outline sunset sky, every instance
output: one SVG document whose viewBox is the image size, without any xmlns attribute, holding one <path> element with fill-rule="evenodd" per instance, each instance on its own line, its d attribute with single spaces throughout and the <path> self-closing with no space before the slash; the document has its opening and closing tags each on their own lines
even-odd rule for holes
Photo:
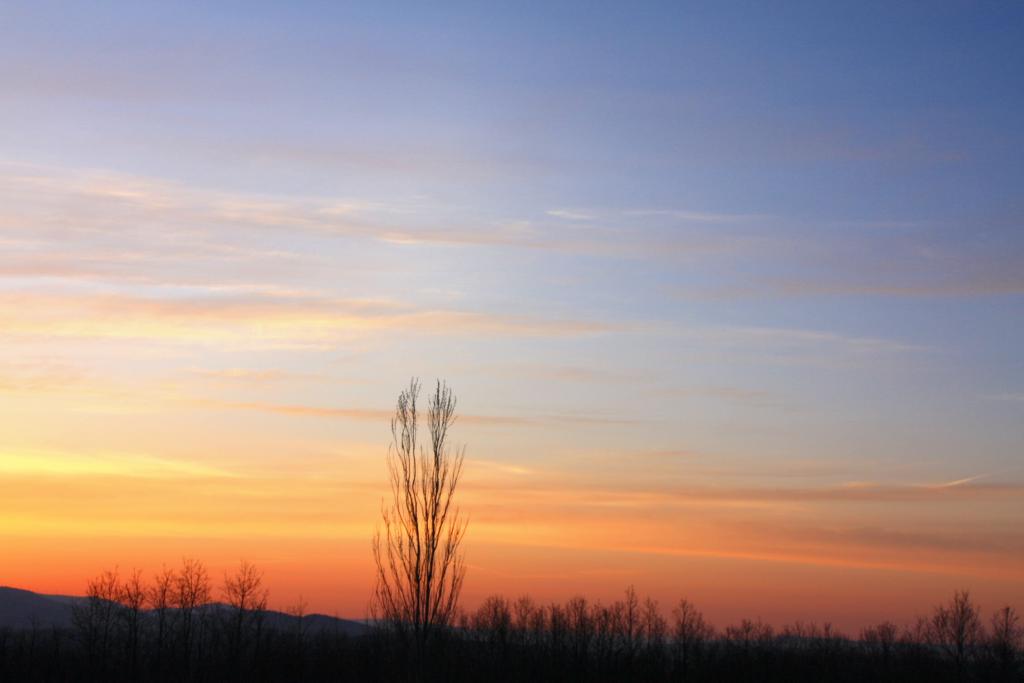
<svg viewBox="0 0 1024 683">
<path fill-rule="evenodd" d="M 80 595 L 88 578 L 107 567 L 153 571 L 189 556 L 205 561 L 215 577 L 244 557 L 263 569 L 277 609 L 306 598 L 312 610 L 362 618 L 372 590 L 371 540 L 387 489 L 385 459 L 394 400 L 412 376 L 446 379 L 458 395 L 460 417 L 452 436 L 468 450 L 460 503 L 468 515 L 466 608 L 492 593 L 613 600 L 631 583 L 667 608 L 686 595 L 719 627 L 742 618 L 830 620 L 849 630 L 886 617 L 904 623 L 961 587 L 971 588 L 984 610 L 1024 602 L 1024 8 L 1017 3 L 445 3 L 364 3 L 30 3 L 0 6 L 0 585 Z"/>
</svg>

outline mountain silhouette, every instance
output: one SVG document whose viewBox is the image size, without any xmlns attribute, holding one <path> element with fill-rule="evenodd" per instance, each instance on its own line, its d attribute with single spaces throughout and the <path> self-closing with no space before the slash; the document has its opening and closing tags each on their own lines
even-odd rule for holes
<svg viewBox="0 0 1024 683">
<path fill-rule="evenodd" d="M 10 587 L 0 587 L 0 628 L 29 628 L 36 627 L 43 628 L 58 627 L 63 628 L 71 626 L 72 607 L 75 602 L 84 599 L 71 596 L 47 595 Z"/>
<path fill-rule="evenodd" d="M 72 609 L 75 604 L 87 600 L 81 596 L 48 595 L 11 587 L 0 586 L 0 628 L 22 629 L 27 628 L 69 628 L 72 624 Z M 366 623 L 320 614 L 309 614 L 301 617 L 303 630 L 308 633 L 328 632 L 353 636 L 365 635 L 371 629 Z M 296 629 L 299 617 L 268 609 L 264 614 L 264 624 L 268 627 L 283 630 Z M 210 603 L 203 608 L 214 613 L 230 610 L 229 606 L 222 603 Z"/>
</svg>

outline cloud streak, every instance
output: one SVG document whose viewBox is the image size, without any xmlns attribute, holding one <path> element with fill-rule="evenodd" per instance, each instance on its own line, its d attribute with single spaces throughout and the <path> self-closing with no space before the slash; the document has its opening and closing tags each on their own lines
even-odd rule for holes
<svg viewBox="0 0 1024 683">
<path fill-rule="evenodd" d="M 289 416 L 350 419 L 378 422 L 383 425 L 388 423 L 394 414 L 393 409 L 370 409 L 253 402 L 237 402 L 206 399 L 198 399 L 193 402 L 199 405 L 237 410 L 242 410 Z M 471 414 L 458 414 L 457 421 L 464 424 L 488 426 L 528 426 L 605 425 L 612 426 L 637 423 L 633 420 L 587 415 L 546 414 L 517 416 L 481 415 Z"/>
<path fill-rule="evenodd" d="M 609 323 L 571 320 L 548 320 L 529 317 L 454 310 L 416 308 L 399 302 L 287 296 L 230 296 L 176 299 L 118 295 L 0 293 L 0 317 L 4 322 L 2 334 L 8 337 L 139 339 L 185 343 L 258 347 L 325 347 L 379 332 L 413 331 L 428 335 L 558 337 L 598 334 L 616 331 L 621 328 Z"/>
<path fill-rule="evenodd" d="M 414 198 L 386 202 L 358 199 L 234 194 L 194 188 L 162 180 L 98 171 L 75 171 L 10 165 L 0 168 L 0 196 L 6 207 L 0 218 L 0 227 L 15 235 L 84 240 L 94 245 L 103 238 L 140 236 L 146 226 L 159 226 L 164 241 L 209 244 L 215 251 L 227 247 L 218 241 L 228 232 L 234 241 L 275 231 L 300 231 L 313 236 L 367 239 L 394 245 L 433 245 L 520 248 L 631 256 L 721 248 L 723 240 L 712 235 L 689 235 L 682 238 L 653 236 L 650 244 L 633 240 L 630 231 L 611 224 L 581 232 L 548 224 L 538 225 L 519 218 L 471 218 L 460 215 L 459 207 L 424 206 L 422 200 Z M 47 272 L 58 273 L 62 264 L 72 276 L 115 270 L 127 253 L 95 251 L 90 268 L 53 260 Z M 584 214 L 556 210 L 549 213 L 551 218 L 581 220 Z M 252 256 L 274 256 L 273 252 L 254 250 Z M 7 272 L 16 272 L 19 264 L 6 264 Z M 160 258 L 159 251 L 146 257 Z"/>
</svg>

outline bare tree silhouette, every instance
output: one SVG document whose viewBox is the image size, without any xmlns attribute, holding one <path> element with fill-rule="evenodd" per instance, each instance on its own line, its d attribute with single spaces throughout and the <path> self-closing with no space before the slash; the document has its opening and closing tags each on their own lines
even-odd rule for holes
<svg viewBox="0 0 1024 683">
<path fill-rule="evenodd" d="M 673 612 L 675 619 L 673 631 L 673 649 L 678 666 L 684 679 L 688 676 L 694 665 L 694 660 L 700 657 L 707 642 L 714 637 L 714 630 L 694 604 L 683 598 Z"/>
<path fill-rule="evenodd" d="M 454 616 L 465 573 L 464 557 L 459 549 L 468 523 L 452 502 L 462 471 L 465 450 L 449 448 L 448 432 L 455 419 L 456 398 L 448 386 L 439 380 L 429 398 L 427 414 L 430 442 L 427 448 L 418 442 L 419 415 L 417 401 L 420 390 L 419 380 L 413 379 L 399 397 L 391 426 L 393 442 L 387 455 L 392 497 L 389 505 L 382 505 L 382 528 L 377 531 L 372 545 L 378 575 L 373 604 L 373 615 L 404 635 L 411 635 L 415 658 L 421 658 L 437 630 L 450 624 Z"/>
<path fill-rule="evenodd" d="M 178 642 L 183 660 L 186 664 L 191 660 L 191 655 L 194 647 L 201 648 L 205 623 L 205 615 L 202 610 L 211 600 L 211 586 L 208 572 L 200 561 L 190 558 L 184 558 L 180 572 L 176 576 L 172 604 L 177 609 Z"/>
<path fill-rule="evenodd" d="M 267 608 L 268 590 L 262 585 L 263 575 L 253 564 L 243 560 L 234 575 L 225 574 L 222 592 L 225 601 L 230 608 L 228 640 L 231 657 L 235 664 L 236 672 L 249 644 L 250 636 L 254 636 L 257 642 L 264 612 Z"/>
<path fill-rule="evenodd" d="M 154 578 L 153 583 L 147 590 L 147 604 L 155 619 L 155 654 L 157 666 L 162 666 L 166 656 L 167 648 L 167 641 L 171 633 L 173 618 L 174 614 L 172 613 L 175 587 L 177 580 L 174 570 L 164 566 L 160 572 Z"/>
<path fill-rule="evenodd" d="M 1000 680 L 1011 680 L 1018 655 L 1024 642 L 1024 625 L 1015 609 L 1008 605 L 997 611 L 991 618 L 991 633 L 989 643 L 990 655 L 995 663 Z"/>
<path fill-rule="evenodd" d="M 984 631 L 978 607 L 971 601 L 969 590 L 956 591 L 948 605 L 939 605 L 927 625 L 925 633 L 928 642 L 941 648 L 955 665 L 957 680 L 963 680 L 967 663 L 974 654 L 974 650 L 984 637 Z"/>
<path fill-rule="evenodd" d="M 142 571 L 135 568 L 125 581 L 120 584 L 118 598 L 123 607 L 122 611 L 125 624 L 128 654 L 131 676 L 137 676 L 138 669 L 141 629 L 146 601 L 146 588 L 142 580 Z"/>
<path fill-rule="evenodd" d="M 87 658 L 87 665 L 94 675 L 104 675 L 103 667 L 109 656 L 116 634 L 117 623 L 120 607 L 120 580 L 117 568 L 113 570 L 107 570 L 88 582 L 85 601 L 73 606 L 72 621 Z"/>
<path fill-rule="evenodd" d="M 864 648 L 879 660 L 881 672 L 885 677 L 889 677 L 891 665 L 898 642 L 899 630 L 896 624 L 891 621 L 885 620 L 876 625 L 866 627 L 861 631 L 860 640 Z"/>
</svg>

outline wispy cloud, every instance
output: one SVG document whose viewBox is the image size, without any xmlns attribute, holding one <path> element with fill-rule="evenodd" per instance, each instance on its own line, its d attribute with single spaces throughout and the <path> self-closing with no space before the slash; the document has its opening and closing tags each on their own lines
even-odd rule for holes
<svg viewBox="0 0 1024 683">
<path fill-rule="evenodd" d="M 591 383 L 607 382 L 616 383 L 642 382 L 654 378 L 650 372 L 571 364 L 508 363 L 506 364 L 481 366 L 472 369 L 503 376 L 521 376 L 526 375 L 560 381 Z"/>
<path fill-rule="evenodd" d="M 1024 393 L 1001 393 L 989 395 L 986 397 L 992 400 L 1015 403 L 1019 402 L 1024 404 Z"/>
<path fill-rule="evenodd" d="M 233 383 L 250 384 L 263 384 L 294 380 L 310 379 L 314 376 L 307 373 L 298 373 L 275 369 L 258 369 L 233 367 L 231 368 L 205 369 L 191 369 L 188 374 L 204 379 Z"/>
<path fill-rule="evenodd" d="M 88 374 L 76 367 L 50 359 L 23 358 L 16 361 L 8 359 L 0 364 L 0 391 L 23 393 L 49 392 L 83 384 L 88 378 Z"/>
<path fill-rule="evenodd" d="M 161 276 L 180 281 L 198 277 L 192 259 L 202 263 L 226 263 L 241 274 L 252 271 L 248 264 L 259 261 L 261 273 L 275 268 L 286 272 L 318 261 L 318 253 L 267 246 L 283 234 L 301 233 L 316 239 L 348 238 L 402 247 L 429 246 L 505 248 L 592 254 L 608 258 L 674 258 L 733 251 L 751 242 L 741 236 L 699 230 L 700 224 L 718 225 L 747 219 L 741 216 L 668 210 L 605 211 L 553 209 L 544 214 L 554 220 L 535 222 L 519 216 L 481 216 L 457 206 L 443 206 L 415 196 L 379 199 L 235 193 L 189 186 L 165 180 L 96 170 L 74 170 L 0 163 L 0 197 L 5 209 L 0 215 L 0 228 L 24 241 L 22 248 L 0 257 L 0 275 L 159 281 Z M 665 230 L 658 226 L 666 221 L 692 224 L 688 231 Z M 584 231 L 579 222 L 589 222 Z"/>
<path fill-rule="evenodd" d="M 535 544 L 572 542 L 595 550 L 744 559 L 811 565 L 882 568 L 913 572 L 990 575 L 1020 577 L 1019 557 L 1024 548 L 1024 537 L 1015 526 L 993 520 L 980 531 L 976 521 L 957 522 L 962 513 L 978 514 L 981 500 L 1008 516 L 1020 511 L 1021 485 L 977 486 L 970 483 L 942 489 L 911 484 L 895 486 L 873 485 L 784 488 L 670 487 L 631 489 L 627 486 L 590 486 L 579 478 L 553 483 L 548 472 L 535 472 L 497 485 L 495 478 L 467 481 L 465 489 L 478 520 L 498 530 L 506 530 L 509 542 Z M 893 514 L 893 503 L 905 510 L 914 505 L 912 515 Z"/>
<path fill-rule="evenodd" d="M 949 481 L 937 484 L 924 485 L 925 488 L 941 489 L 945 489 L 962 486 L 966 485 L 979 480 L 985 479 L 991 476 L 987 474 L 981 474 L 973 476 Z"/>
<path fill-rule="evenodd" d="M 175 477 L 231 477 L 231 473 L 219 468 L 179 459 L 166 459 L 138 453 L 130 453 L 43 451 L 36 450 L 28 451 L 7 449 L 0 451 L 0 473 L 7 475 L 31 475 L 73 477 L 84 476 L 109 476 L 154 478 Z"/>
<path fill-rule="evenodd" d="M 569 209 L 553 209 L 546 211 L 546 214 L 553 217 L 574 221 L 585 221 L 594 219 L 595 215 L 589 212 Z"/>
<path fill-rule="evenodd" d="M 659 217 L 687 223 L 728 224 L 767 218 L 760 214 L 742 214 L 699 211 L 665 208 L 637 208 L 621 211 L 621 215 L 636 217 Z"/>
<path fill-rule="evenodd" d="M 534 474 L 534 470 L 523 466 L 493 461 L 474 458 L 468 462 L 471 471 L 479 472 L 483 472 L 483 476 L 493 476 L 512 475 L 518 477 L 526 476 Z"/>
<path fill-rule="evenodd" d="M 769 361 L 806 364 L 846 362 L 855 362 L 888 355 L 931 352 L 935 350 L 930 346 L 901 340 L 841 333 L 827 330 L 796 328 L 737 326 L 695 327 L 673 330 L 674 336 L 718 353 L 736 354 Z"/>
<path fill-rule="evenodd" d="M 425 309 L 390 301 L 286 296 L 231 296 L 176 299 L 115 295 L 0 293 L 0 314 L 6 321 L 3 335 L 81 338 L 146 339 L 190 343 L 249 346 L 322 347 L 380 331 L 410 330 L 429 335 L 458 335 L 573 336 L 615 331 L 619 327 L 608 323 L 570 320 L 548 320 L 521 316 L 488 314 L 468 311 Z"/>
<path fill-rule="evenodd" d="M 880 282 L 869 283 L 852 281 L 842 282 L 812 281 L 788 281 L 767 283 L 758 287 L 757 292 L 751 291 L 752 295 L 772 293 L 787 296 L 866 296 L 924 298 L 948 298 L 1020 294 L 1024 293 L 1024 277 L 1011 274 L 1001 274 L 996 272 L 969 276 L 953 281 L 938 279 L 919 283 L 903 282 Z"/>
<path fill-rule="evenodd" d="M 545 476 L 508 491 L 531 496 L 550 495 L 552 500 L 587 501 L 589 505 L 640 506 L 653 508 L 673 504 L 716 503 L 759 507 L 766 504 L 789 503 L 931 503 L 946 501 L 972 501 L 989 500 L 1016 501 L 1024 492 L 1024 483 L 1002 483 L 978 484 L 967 481 L 945 485 L 891 484 L 858 483 L 854 485 L 832 485 L 793 487 L 738 487 L 709 485 L 701 486 L 679 484 L 678 476 L 662 484 L 621 482 L 613 488 L 607 482 L 548 472 Z"/>
<path fill-rule="evenodd" d="M 228 409 L 254 411 L 289 416 L 335 418 L 372 421 L 387 424 L 394 414 L 393 409 L 354 408 L 256 402 L 225 401 L 209 399 L 196 399 L 191 402 L 197 405 Z M 483 415 L 469 413 L 459 415 L 456 420 L 460 423 L 488 426 L 517 426 L 613 425 L 631 424 L 635 422 L 629 419 L 596 415 L 570 414 Z"/>
</svg>

